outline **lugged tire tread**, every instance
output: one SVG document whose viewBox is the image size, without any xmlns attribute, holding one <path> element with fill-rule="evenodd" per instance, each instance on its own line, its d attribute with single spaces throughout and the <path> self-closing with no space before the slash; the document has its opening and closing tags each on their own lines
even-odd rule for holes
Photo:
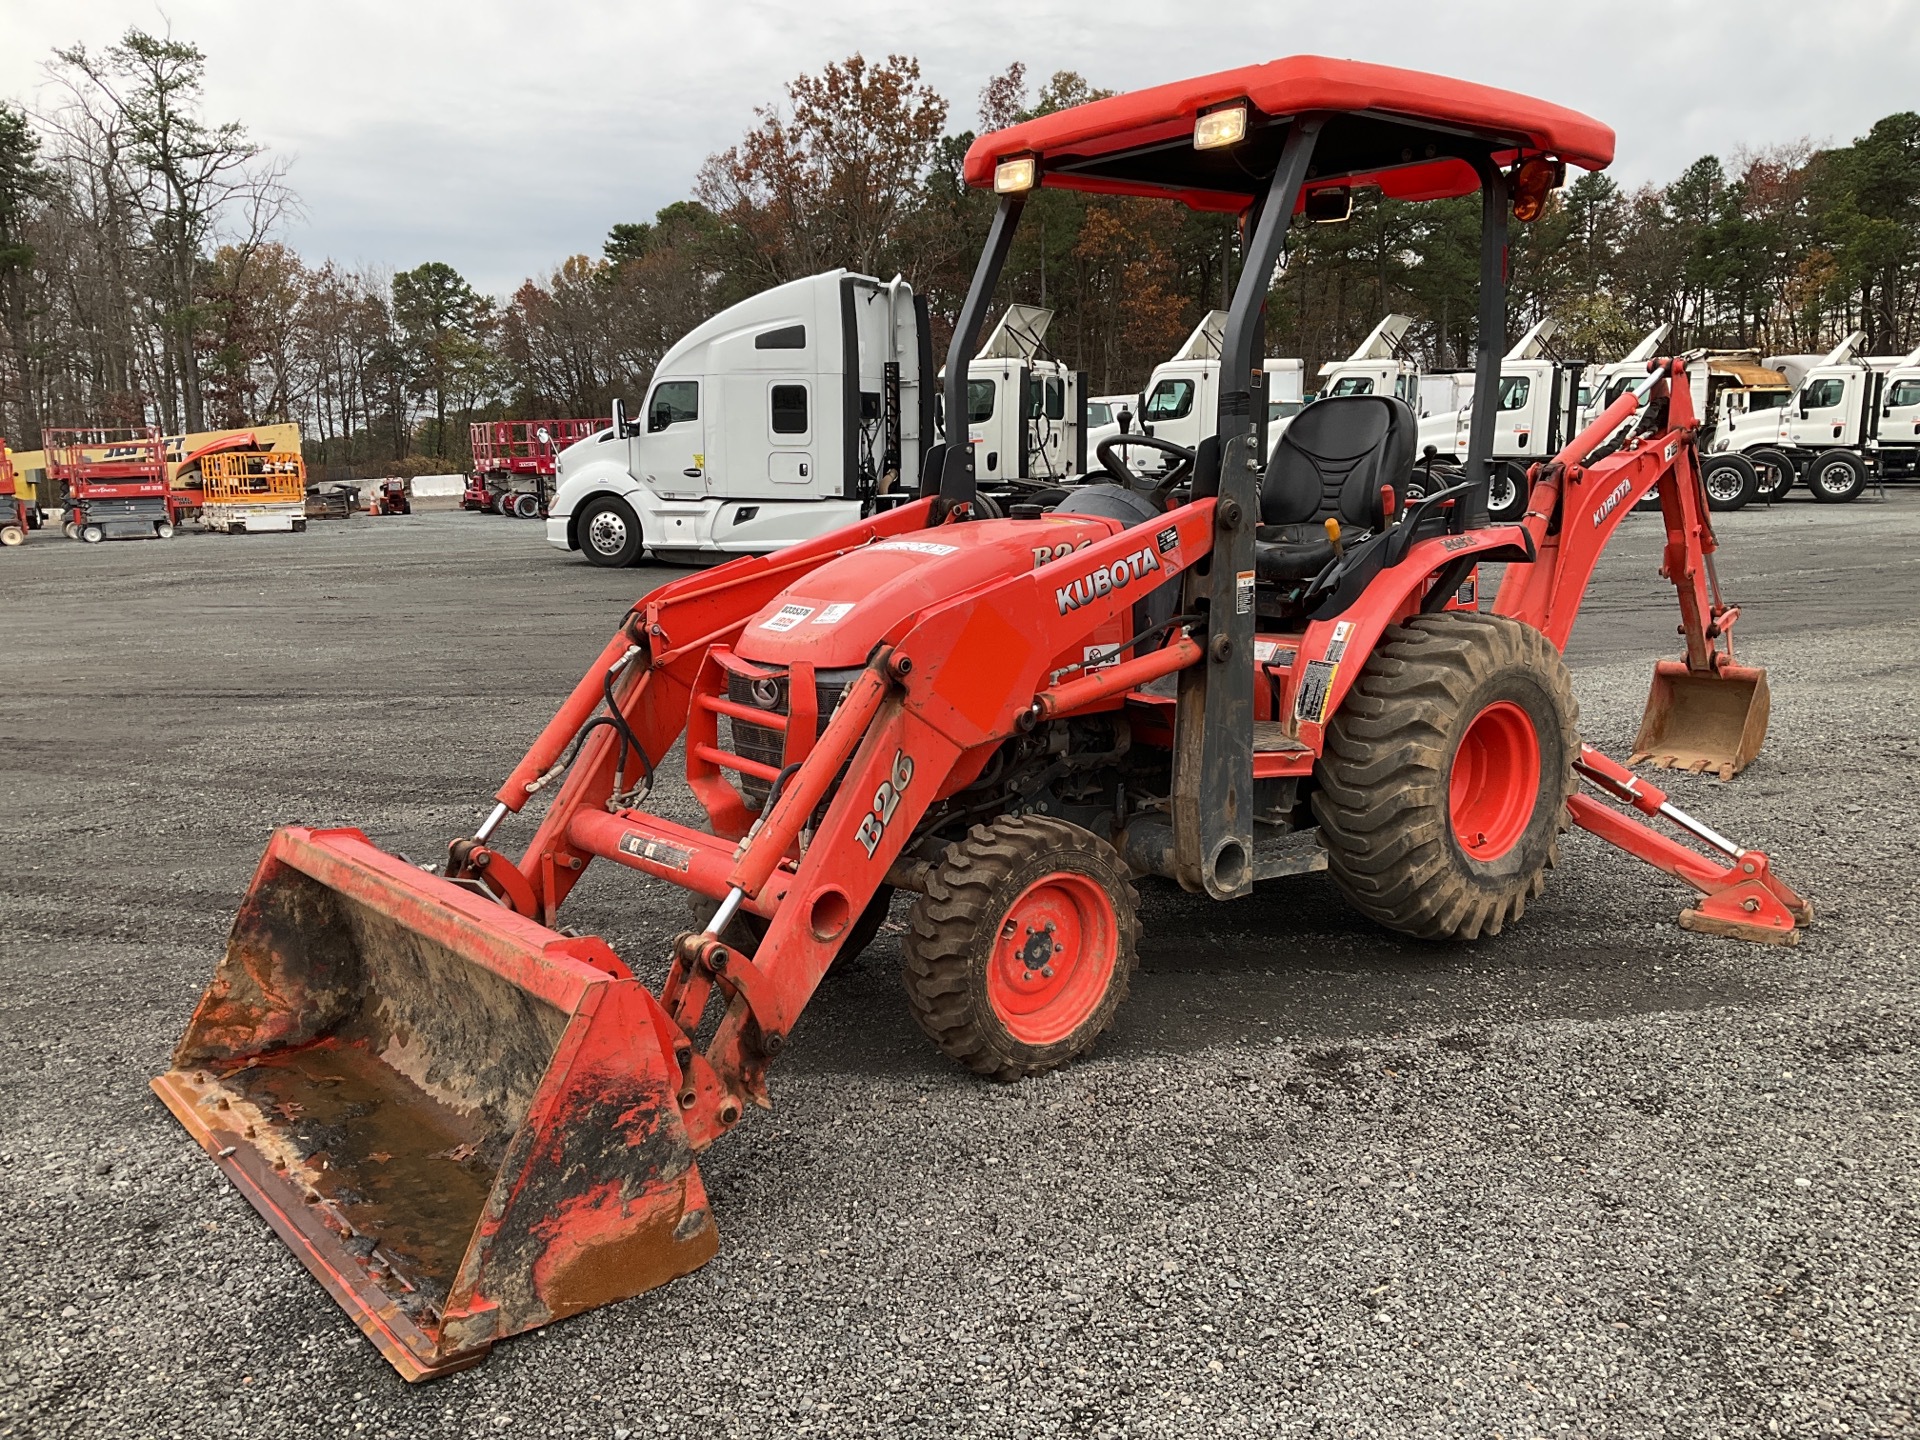
<svg viewBox="0 0 1920 1440">
<path fill-rule="evenodd" d="M 1557 862 L 1557 833 L 1566 826 L 1565 804 L 1578 784 L 1570 762 L 1578 752 L 1577 710 L 1564 660 L 1544 634 L 1520 622 L 1492 614 L 1446 611 L 1390 626 L 1327 730 L 1312 803 L 1328 858 L 1328 873 L 1355 909 L 1392 930 L 1427 939 L 1473 939 L 1502 932 L 1544 888 L 1545 872 Z M 1561 719 L 1566 771 L 1559 779 L 1559 817 L 1539 864 L 1492 889 L 1474 880 L 1448 829 L 1449 733 L 1475 691 L 1506 670 L 1522 670 L 1537 678 Z"/>
<path fill-rule="evenodd" d="M 951 846 L 910 909 L 903 976 L 910 1011 L 918 1025 L 943 1052 L 974 1073 L 1007 1082 L 1056 1068 L 1090 1049 L 1126 996 L 1140 932 L 1137 897 L 1128 870 L 1109 844 L 1084 829 L 1053 817 L 1019 815 L 972 827 L 965 839 Z M 984 989 L 976 984 L 976 948 L 983 938 L 990 947 L 1002 916 L 994 891 L 1032 855 L 1080 860 L 1083 871 L 1091 866 L 1113 898 L 1120 931 L 1116 975 L 1093 1019 L 1097 1022 L 1053 1046 L 1038 1048 L 1019 1043 L 993 1022 Z"/>
</svg>

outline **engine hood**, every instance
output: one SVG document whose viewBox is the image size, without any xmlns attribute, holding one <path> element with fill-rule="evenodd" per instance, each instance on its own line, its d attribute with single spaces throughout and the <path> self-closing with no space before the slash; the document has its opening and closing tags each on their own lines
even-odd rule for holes
<svg viewBox="0 0 1920 1440">
<path fill-rule="evenodd" d="M 1060 515 L 1031 520 L 989 520 L 942 526 L 875 543 L 830 561 L 796 581 L 749 620 L 734 650 L 741 658 L 774 667 L 806 662 L 825 669 L 860 666 L 897 622 L 984 583 L 1037 568 L 1117 532 L 1120 522 L 1090 515 Z"/>
</svg>

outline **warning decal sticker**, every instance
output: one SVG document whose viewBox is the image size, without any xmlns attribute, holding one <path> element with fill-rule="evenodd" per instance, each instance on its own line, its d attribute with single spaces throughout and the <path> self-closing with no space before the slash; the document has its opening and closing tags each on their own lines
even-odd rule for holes
<svg viewBox="0 0 1920 1440">
<path fill-rule="evenodd" d="M 784 605 L 772 616 L 761 624 L 760 629 L 777 632 L 790 631 L 816 612 L 814 606 L 789 603 Z"/>
<path fill-rule="evenodd" d="M 811 622 L 815 625 L 833 625 L 838 623 L 855 608 L 856 602 L 841 602 L 827 605 L 819 615 Z"/>
<path fill-rule="evenodd" d="M 878 551 L 898 551 L 938 557 L 956 553 L 959 547 L 938 542 L 906 540 L 893 540 L 879 543 L 867 548 Z"/>
<path fill-rule="evenodd" d="M 1352 630 L 1351 622 L 1341 621 L 1336 623 L 1332 637 L 1325 651 L 1324 658 L 1327 662 L 1336 663 L 1343 658 L 1349 636 Z"/>
<path fill-rule="evenodd" d="M 1241 614 L 1253 613 L 1255 593 L 1255 571 L 1248 570 L 1236 573 L 1236 613 Z"/>
<path fill-rule="evenodd" d="M 692 852 L 658 837 L 629 831 L 622 834 L 618 848 L 625 853 L 663 867 L 684 872 L 689 869 Z"/>
<path fill-rule="evenodd" d="M 1322 721 L 1338 665 L 1326 660 L 1308 661 L 1301 681 L 1296 702 L 1296 718 L 1318 724 Z"/>
</svg>

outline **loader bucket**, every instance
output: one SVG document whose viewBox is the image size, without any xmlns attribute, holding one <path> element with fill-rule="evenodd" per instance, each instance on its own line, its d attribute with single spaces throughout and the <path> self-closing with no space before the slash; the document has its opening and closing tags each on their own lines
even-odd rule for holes
<svg viewBox="0 0 1920 1440">
<path fill-rule="evenodd" d="M 476 1363 L 496 1339 L 656 1287 L 703 1264 L 717 1249 L 716 1231 L 677 1105 L 671 1022 L 599 939 L 567 937 L 376 848 L 360 831 L 284 829 L 275 834 L 231 932 L 227 952 L 155 1092 L 402 1375 L 417 1381 Z"/>
<path fill-rule="evenodd" d="M 1758 753 L 1765 737 L 1771 710 L 1765 668 L 1725 665 L 1716 673 L 1692 671 L 1683 661 L 1658 661 L 1630 763 L 1652 762 L 1656 767 L 1716 772 L 1725 780 L 1745 768 Z"/>
</svg>

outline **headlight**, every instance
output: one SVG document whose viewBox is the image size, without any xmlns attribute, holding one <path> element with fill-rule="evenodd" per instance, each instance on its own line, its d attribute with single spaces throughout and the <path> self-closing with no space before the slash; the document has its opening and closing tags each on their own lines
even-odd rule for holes
<svg viewBox="0 0 1920 1440">
<path fill-rule="evenodd" d="M 1037 163 L 1033 156 L 1023 156 L 1000 161 L 996 166 L 994 176 L 994 190 L 999 194 L 1021 193 L 1031 190 L 1037 179 Z"/>
<path fill-rule="evenodd" d="M 1193 146 L 1198 150 L 1225 148 L 1239 143 L 1246 136 L 1248 115 L 1246 106 L 1242 104 L 1227 108 L 1212 110 L 1197 117 L 1194 131 Z"/>
</svg>

